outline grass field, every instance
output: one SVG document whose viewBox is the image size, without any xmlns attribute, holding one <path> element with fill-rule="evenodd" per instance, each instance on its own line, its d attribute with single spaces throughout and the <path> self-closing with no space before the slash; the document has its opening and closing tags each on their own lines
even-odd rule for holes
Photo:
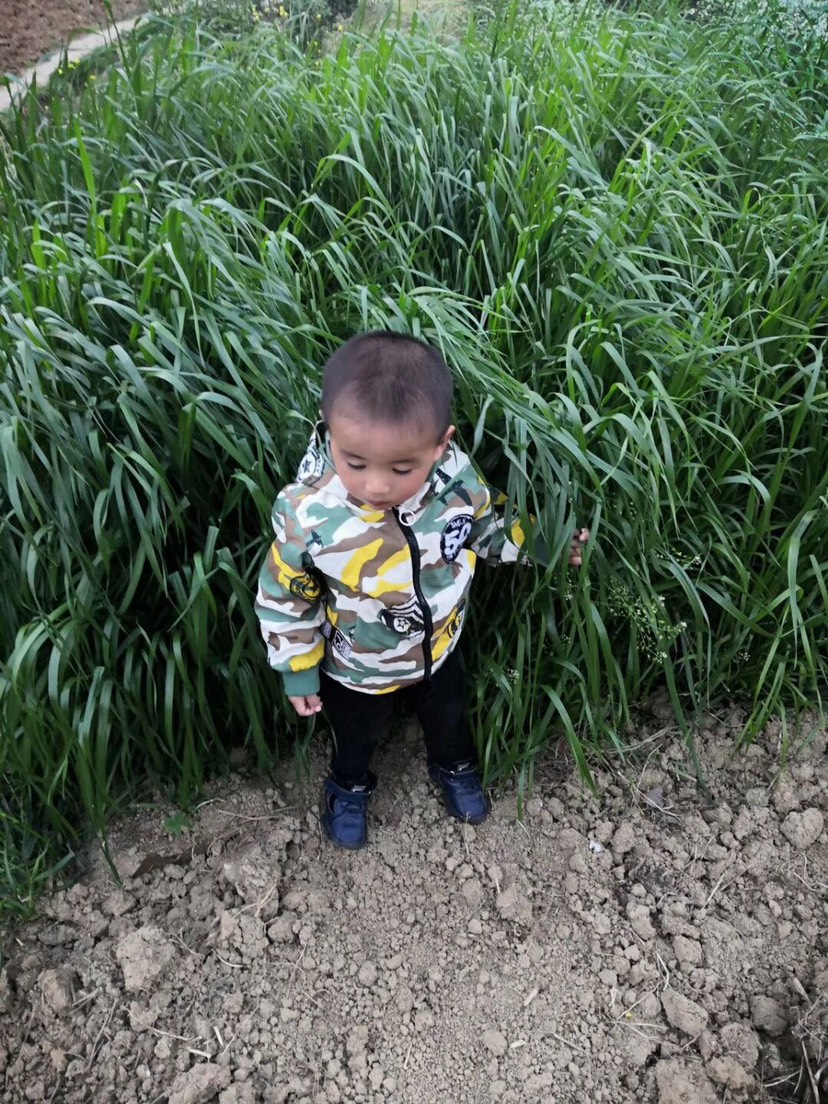
<svg viewBox="0 0 828 1104">
<path fill-rule="evenodd" d="M 14 908 L 72 852 L 84 824 L 96 828 L 148 779 L 188 802 L 237 745 L 250 745 L 263 765 L 296 735 L 266 664 L 250 601 L 276 489 L 292 477 L 318 406 L 320 365 L 339 340 L 364 327 L 402 328 L 440 344 L 457 377 L 460 440 L 524 522 L 533 514 L 554 555 L 550 568 L 481 573 L 467 644 L 479 747 L 490 779 L 516 768 L 524 778 L 544 744 L 563 733 L 584 771 L 591 748 L 623 747 L 633 705 L 664 685 L 685 728 L 698 711 L 729 697 L 745 705 L 748 737 L 769 718 L 821 702 L 828 671 L 828 393 L 823 359 L 828 328 L 828 81 L 824 38 L 804 32 L 791 39 L 768 14 L 691 19 L 669 6 L 652 13 L 556 4 L 474 19 L 461 40 L 443 41 L 416 25 L 410 34 L 344 34 L 328 53 L 310 35 L 260 24 L 240 36 L 217 35 L 186 20 L 152 20 L 107 70 L 82 67 L 0 124 L 11 151 L 0 163 L 0 452 L 0 804 L 4 907 Z M 575 519 L 595 536 L 580 574 L 562 566 Z"/>
</svg>

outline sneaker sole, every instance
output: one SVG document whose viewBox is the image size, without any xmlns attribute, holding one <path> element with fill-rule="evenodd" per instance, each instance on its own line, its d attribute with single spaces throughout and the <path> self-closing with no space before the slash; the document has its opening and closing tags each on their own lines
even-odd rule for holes
<svg viewBox="0 0 828 1104">
<path fill-rule="evenodd" d="M 481 816 L 462 816 L 452 810 L 448 800 L 444 795 L 443 800 L 444 807 L 447 815 L 461 823 L 465 823 L 475 826 L 484 822 L 488 817 L 491 811 L 489 807 Z"/>
</svg>

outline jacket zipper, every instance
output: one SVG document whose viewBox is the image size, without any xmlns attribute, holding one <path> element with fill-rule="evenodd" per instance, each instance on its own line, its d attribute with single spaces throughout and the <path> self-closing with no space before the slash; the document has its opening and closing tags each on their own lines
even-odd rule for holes
<svg viewBox="0 0 828 1104">
<path fill-rule="evenodd" d="M 408 545 L 412 561 L 413 577 L 413 587 L 423 615 L 425 636 L 423 642 L 424 666 L 424 679 L 430 678 L 432 666 L 431 645 L 431 639 L 433 631 L 433 623 L 431 613 L 420 586 L 421 561 L 418 543 L 411 528 L 402 522 L 398 510 L 395 506 L 392 511 Z"/>
</svg>

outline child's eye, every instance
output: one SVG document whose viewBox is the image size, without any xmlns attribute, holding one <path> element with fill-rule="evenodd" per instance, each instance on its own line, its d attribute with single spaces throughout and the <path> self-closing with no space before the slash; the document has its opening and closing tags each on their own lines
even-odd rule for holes
<svg viewBox="0 0 828 1104">
<path fill-rule="evenodd" d="M 360 471 L 365 469 L 365 464 L 359 464 L 353 463 L 349 461 L 345 461 L 350 469 L 356 471 Z"/>
<path fill-rule="evenodd" d="M 403 470 L 394 468 L 393 471 L 395 475 L 402 476 L 406 476 L 410 474 L 413 469 L 407 469 Z"/>
</svg>

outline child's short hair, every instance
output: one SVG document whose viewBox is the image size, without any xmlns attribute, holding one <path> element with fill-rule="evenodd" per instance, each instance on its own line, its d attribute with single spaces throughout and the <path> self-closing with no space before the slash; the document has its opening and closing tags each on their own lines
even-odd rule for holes
<svg viewBox="0 0 828 1104">
<path fill-rule="evenodd" d="M 451 422 L 453 383 L 450 371 L 439 351 L 421 340 L 391 331 L 371 331 L 351 338 L 333 354 L 325 365 L 322 390 L 322 416 L 328 423 L 335 406 L 342 405 L 371 420 L 399 424 L 413 421 L 436 432 L 436 442 L 442 439 Z"/>
</svg>

